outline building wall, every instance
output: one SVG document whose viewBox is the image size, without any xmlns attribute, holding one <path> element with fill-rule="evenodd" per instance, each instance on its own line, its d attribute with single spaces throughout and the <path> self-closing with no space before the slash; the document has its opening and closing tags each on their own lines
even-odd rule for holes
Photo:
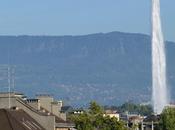
<svg viewBox="0 0 175 130">
<path fill-rule="evenodd" d="M 58 101 L 59 110 L 60 112 L 63 105 L 63 101 Z"/>
<path fill-rule="evenodd" d="M 27 104 L 36 109 L 36 110 L 40 110 L 40 102 L 27 102 Z"/>
<path fill-rule="evenodd" d="M 58 117 L 59 117 L 65 121 L 67 120 L 66 115 L 66 113 L 60 113 Z"/>
<path fill-rule="evenodd" d="M 56 130 L 71 130 L 68 128 L 56 128 Z"/>
<path fill-rule="evenodd" d="M 119 122 L 120 116 L 118 113 L 113 113 L 115 114 L 112 113 L 110 114 L 104 114 L 104 116 L 109 116 L 111 118 L 115 117 L 115 119 L 116 117 Z"/>
<path fill-rule="evenodd" d="M 46 110 L 51 112 L 51 103 L 53 102 L 53 98 L 48 96 L 39 96 L 36 98 L 40 100 L 40 103 L 41 107 L 45 108 Z"/>
<path fill-rule="evenodd" d="M 47 130 L 55 130 L 55 117 L 53 116 L 49 116 L 40 114 L 33 109 L 31 108 L 33 107 L 31 107 L 19 100 L 17 100 L 16 103 L 18 107 L 22 109 L 34 119 L 44 128 Z"/>
<path fill-rule="evenodd" d="M 51 112 L 57 116 L 59 116 L 60 113 L 58 104 L 51 104 Z"/>
<path fill-rule="evenodd" d="M 52 102 L 55 100 L 51 97 L 47 96 L 39 96 L 36 98 L 40 100 L 40 106 L 44 108 L 48 111 L 61 118 L 66 121 L 66 114 L 64 113 L 60 113 L 62 105 L 62 101 L 60 104 L 59 102 L 57 103 Z"/>
<path fill-rule="evenodd" d="M 51 104 L 51 112 L 55 115 L 66 121 L 66 114 L 64 113 L 60 113 L 61 108 L 60 105 L 61 104 Z"/>
<path fill-rule="evenodd" d="M 9 98 L 7 97 L 0 97 L 0 108 L 9 108 Z M 11 99 L 10 97 L 10 106 L 12 107 L 17 106 L 16 103 L 16 98 L 12 97 Z"/>
</svg>

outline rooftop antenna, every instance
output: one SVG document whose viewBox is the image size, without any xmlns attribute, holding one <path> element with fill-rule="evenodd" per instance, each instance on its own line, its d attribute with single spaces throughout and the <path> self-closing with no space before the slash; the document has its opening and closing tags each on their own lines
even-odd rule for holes
<svg viewBox="0 0 175 130">
<path fill-rule="evenodd" d="M 10 110 L 11 106 L 11 74 L 10 61 L 10 45 L 8 45 L 8 73 L 7 71 L 8 75 L 8 91 L 9 100 L 8 103 L 9 101 L 8 105 Z"/>
<path fill-rule="evenodd" d="M 11 107 L 11 79 L 10 66 L 8 64 L 8 92 L 9 96 L 8 94 L 9 98 L 9 110 Z"/>
<path fill-rule="evenodd" d="M 12 71 L 12 90 L 14 94 L 15 92 L 15 68 L 13 66 Z"/>
</svg>

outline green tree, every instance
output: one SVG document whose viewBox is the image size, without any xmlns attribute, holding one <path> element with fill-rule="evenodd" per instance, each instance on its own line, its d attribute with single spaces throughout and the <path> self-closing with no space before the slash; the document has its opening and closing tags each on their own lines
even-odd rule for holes
<svg viewBox="0 0 175 130">
<path fill-rule="evenodd" d="M 89 112 L 90 114 L 94 115 L 99 114 L 97 115 L 102 114 L 103 114 L 103 110 L 101 106 L 94 101 L 92 101 L 91 103 L 90 101 Z"/>
<path fill-rule="evenodd" d="M 87 113 L 85 111 L 83 114 L 77 115 L 73 115 L 72 114 L 71 119 L 75 124 L 77 129 L 80 130 L 93 130 L 93 125 L 91 124 L 91 120 Z"/>
<path fill-rule="evenodd" d="M 159 127 L 161 128 L 159 129 L 166 130 L 174 130 L 175 128 L 175 108 L 168 108 L 164 109 L 164 110 L 161 115 L 160 123 Z"/>
<path fill-rule="evenodd" d="M 123 112 L 127 111 L 133 113 L 137 113 L 145 116 L 150 115 L 153 113 L 152 107 L 149 105 L 145 105 L 135 104 L 130 102 L 126 102 L 128 103 L 125 103 L 119 107 L 118 108 L 119 111 Z"/>
<path fill-rule="evenodd" d="M 108 116 L 103 116 L 104 112 L 101 106 L 99 105 L 95 102 L 91 102 L 89 108 L 90 109 L 82 114 L 78 115 L 73 115 L 71 116 L 71 120 L 76 124 L 76 128 L 79 130 L 126 130 L 126 129 L 123 122 L 117 120 L 117 118 L 113 117 L 115 118 L 111 118 Z"/>
</svg>

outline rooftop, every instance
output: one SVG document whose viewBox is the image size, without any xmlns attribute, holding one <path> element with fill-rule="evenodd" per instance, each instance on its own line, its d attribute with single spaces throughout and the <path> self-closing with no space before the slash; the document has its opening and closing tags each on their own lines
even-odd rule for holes
<svg viewBox="0 0 175 130">
<path fill-rule="evenodd" d="M 49 94 L 36 94 L 36 97 L 53 97 L 53 95 Z"/>
<path fill-rule="evenodd" d="M 0 128 L 3 128 L 3 130 L 46 130 L 39 125 L 41 124 L 39 124 L 25 112 L 22 110 L 18 110 L 4 109 L 0 109 Z"/>
</svg>

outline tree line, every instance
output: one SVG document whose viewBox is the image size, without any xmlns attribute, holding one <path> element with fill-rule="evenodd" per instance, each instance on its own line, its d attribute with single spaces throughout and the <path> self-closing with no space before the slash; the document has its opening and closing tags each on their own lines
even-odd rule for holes
<svg viewBox="0 0 175 130">
<path fill-rule="evenodd" d="M 128 128 L 126 126 L 126 122 L 121 121 L 116 118 L 115 117 L 111 118 L 108 116 L 104 116 L 104 107 L 101 107 L 100 105 L 93 101 L 94 102 L 90 102 L 89 107 L 86 111 L 85 109 L 84 112 L 80 114 L 71 114 L 69 117 L 69 119 L 73 121 L 75 123 L 76 127 L 77 130 L 128 130 Z M 170 107 L 166 107 L 168 108 L 165 108 L 160 116 L 160 120 L 158 121 L 158 125 L 156 126 L 156 130 L 175 130 L 175 108 Z M 153 114 L 152 107 L 148 105 L 149 106 L 138 105 L 131 103 L 126 103 L 118 107 L 117 107 L 117 109 L 123 112 L 126 111 L 133 112 L 137 112 L 141 114 L 141 115 L 148 116 L 152 114 Z M 115 110 L 116 108 L 116 107 L 110 107 L 110 108 Z"/>
</svg>

